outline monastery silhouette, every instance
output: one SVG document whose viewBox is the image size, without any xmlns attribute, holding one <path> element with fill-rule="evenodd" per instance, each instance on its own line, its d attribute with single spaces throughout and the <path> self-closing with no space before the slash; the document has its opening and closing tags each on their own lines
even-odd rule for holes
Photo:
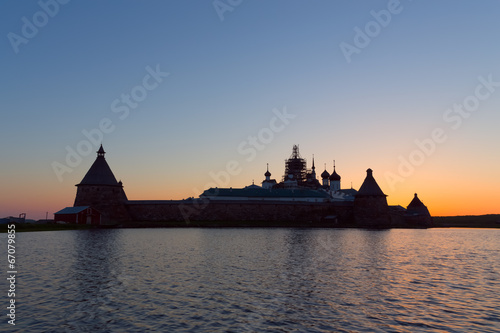
<svg viewBox="0 0 500 333">
<path fill-rule="evenodd" d="M 96 159 L 77 187 L 77 192 L 73 207 L 67 207 L 55 213 L 55 221 L 59 222 L 104 225 L 121 225 L 148 226 L 155 222 L 173 223 L 176 227 L 183 224 L 190 226 L 204 225 L 209 226 L 227 225 L 236 226 L 290 226 L 383 228 L 404 227 L 423 228 L 432 226 L 432 219 L 427 208 L 419 199 L 416 194 L 406 209 L 401 206 L 389 206 L 385 195 L 373 176 L 373 171 L 368 168 L 365 180 L 359 189 L 341 189 L 341 176 L 336 172 L 335 163 L 331 174 L 325 169 L 321 174 L 321 183 L 317 178 L 313 156 L 311 169 L 307 169 L 306 160 L 300 156 L 299 147 L 295 144 L 290 158 L 285 161 L 285 172 L 280 182 L 271 178 L 268 165 L 261 186 L 253 184 L 242 188 L 208 188 L 199 197 L 182 200 L 128 200 L 121 181 L 117 181 L 105 158 L 105 152 L 101 144 Z"/>
</svg>

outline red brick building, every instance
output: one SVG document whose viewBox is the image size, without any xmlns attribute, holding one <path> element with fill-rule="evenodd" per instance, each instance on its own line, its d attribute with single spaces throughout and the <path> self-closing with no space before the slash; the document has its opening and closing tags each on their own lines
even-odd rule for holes
<svg viewBox="0 0 500 333">
<path fill-rule="evenodd" d="M 74 207 L 67 207 L 55 213 L 54 214 L 54 222 L 63 222 L 77 224 L 84 224 L 101 225 L 101 213 L 97 210 L 88 206 L 78 206 Z"/>
</svg>

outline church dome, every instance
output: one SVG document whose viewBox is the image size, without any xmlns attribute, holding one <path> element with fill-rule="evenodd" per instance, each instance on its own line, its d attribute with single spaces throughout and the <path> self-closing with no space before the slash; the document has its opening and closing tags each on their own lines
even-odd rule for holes
<svg viewBox="0 0 500 333">
<path fill-rule="evenodd" d="M 267 170 L 265 174 L 264 173 L 265 177 L 270 177 L 271 175 L 271 173 L 269 171 L 269 165 L 267 162 Z"/>
<path fill-rule="evenodd" d="M 326 169 L 325 170 L 321 175 L 321 176 L 323 179 L 331 177 L 330 176 L 330 175 Z"/>
<path fill-rule="evenodd" d="M 334 170 L 329 179 L 331 180 L 329 181 L 340 181 L 341 179 L 340 175 L 337 174 L 335 170 L 334 168 Z"/>
</svg>

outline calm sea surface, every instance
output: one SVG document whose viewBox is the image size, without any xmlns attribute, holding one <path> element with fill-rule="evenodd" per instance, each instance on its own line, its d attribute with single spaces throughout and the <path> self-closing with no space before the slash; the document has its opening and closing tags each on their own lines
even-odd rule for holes
<svg viewBox="0 0 500 333">
<path fill-rule="evenodd" d="M 372 231 L 368 230 L 302 229 L 123 229 L 18 233 L 16 238 L 18 271 L 16 291 L 17 317 L 15 329 L 21 332 L 500 332 L 500 230 L 449 229 Z M 1 330 L 9 329 L 4 300 Z M 1 237 L 1 246 L 6 248 L 6 238 Z M 3 277 L 4 293 L 8 288 Z"/>
</svg>

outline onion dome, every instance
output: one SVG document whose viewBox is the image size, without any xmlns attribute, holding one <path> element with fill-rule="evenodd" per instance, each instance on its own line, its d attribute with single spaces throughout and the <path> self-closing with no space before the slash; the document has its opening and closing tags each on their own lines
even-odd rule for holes
<svg viewBox="0 0 500 333">
<path fill-rule="evenodd" d="M 267 170 L 265 174 L 263 174 L 267 177 L 270 177 L 271 176 L 271 172 L 270 174 L 268 167 L 268 163 L 267 166 Z"/>
<path fill-rule="evenodd" d="M 329 181 L 340 181 L 341 179 L 340 175 L 337 174 L 335 170 L 335 161 L 334 159 L 333 164 L 334 169 L 329 179 L 331 180 Z"/>
<path fill-rule="evenodd" d="M 341 179 L 340 175 L 337 174 L 335 170 L 335 167 L 334 170 L 329 179 L 331 180 L 329 181 L 340 181 Z"/>
<path fill-rule="evenodd" d="M 330 178 L 330 174 L 327 170 L 326 172 L 326 162 L 325 164 L 325 171 L 323 171 L 322 175 L 321 173 L 321 178 L 324 179 L 328 179 L 329 176 Z"/>
</svg>

